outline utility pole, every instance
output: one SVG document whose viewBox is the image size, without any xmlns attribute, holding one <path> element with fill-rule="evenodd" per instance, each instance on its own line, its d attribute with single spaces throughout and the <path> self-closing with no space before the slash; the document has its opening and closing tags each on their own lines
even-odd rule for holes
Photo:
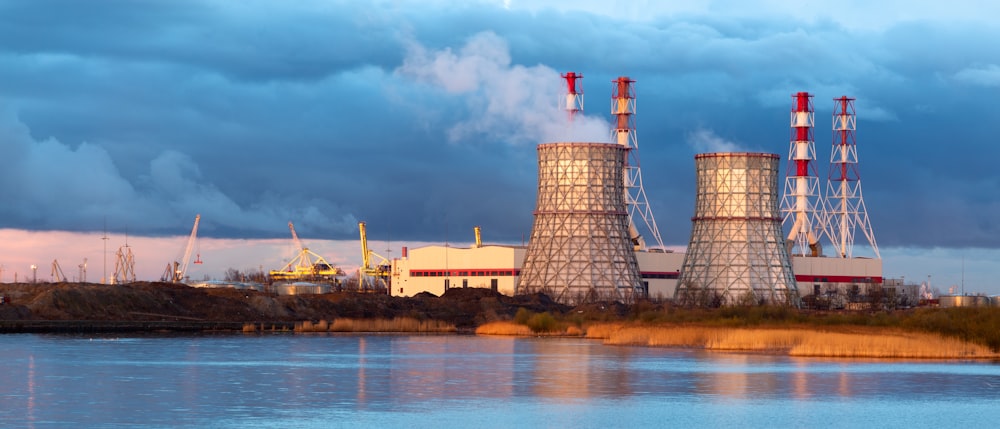
<svg viewBox="0 0 1000 429">
<path fill-rule="evenodd" d="M 107 242 L 108 238 L 107 233 L 106 218 L 105 216 L 104 227 L 104 233 L 102 239 L 104 241 L 103 258 L 103 267 L 102 284 L 107 284 L 107 256 L 106 258 L 107 252 Z"/>
</svg>

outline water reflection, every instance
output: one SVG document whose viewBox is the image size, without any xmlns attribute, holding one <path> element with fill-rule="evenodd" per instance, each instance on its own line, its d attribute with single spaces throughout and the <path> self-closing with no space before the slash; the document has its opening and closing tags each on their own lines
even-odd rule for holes
<svg viewBox="0 0 1000 429">
<path fill-rule="evenodd" d="M 485 339 L 473 337 L 441 336 L 395 337 L 391 339 L 389 371 L 389 390 L 395 399 L 402 402 L 472 398 L 511 397 L 513 389 L 513 375 L 515 364 L 514 339 Z"/>
<path fill-rule="evenodd" d="M 719 423 L 718 416 L 770 425 L 767 415 L 789 412 L 789 404 L 802 413 L 846 412 L 876 405 L 953 410 L 963 407 L 1000 406 L 1000 366 L 991 363 L 913 362 L 831 360 L 634 347 L 609 347 L 593 341 L 575 339 L 497 338 L 461 336 L 354 336 L 318 335 L 208 336 L 147 336 L 117 339 L 98 339 L 64 336 L 0 335 L 0 360 L 6 367 L 0 374 L 0 422 L 4 427 L 127 426 L 154 427 L 243 427 L 251 425 L 299 427 L 314 420 L 352 422 L 362 415 L 371 426 L 397 425 L 412 417 L 423 423 L 481 418 L 491 427 L 533 423 L 532 416 L 571 413 L 585 425 L 661 424 L 664 417 L 713 415 L 706 422 Z M 512 416 L 483 409 L 519 409 Z M 910 409 L 912 416 L 926 411 Z"/>
</svg>

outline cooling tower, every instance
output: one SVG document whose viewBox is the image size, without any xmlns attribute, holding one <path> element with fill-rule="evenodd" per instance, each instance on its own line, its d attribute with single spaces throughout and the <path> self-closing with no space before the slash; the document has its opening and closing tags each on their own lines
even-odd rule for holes
<svg viewBox="0 0 1000 429">
<path fill-rule="evenodd" d="M 587 143 L 551 143 L 538 145 L 538 190 L 534 224 L 516 290 L 517 294 L 545 293 L 561 303 L 573 305 L 583 302 L 606 301 L 631 302 L 643 293 L 641 277 L 629 234 L 628 215 L 625 204 L 623 171 L 627 147 L 615 144 Z"/>
<path fill-rule="evenodd" d="M 781 227 L 777 181 L 779 157 L 775 154 L 755 153 L 711 153 L 695 155 L 697 187 L 695 213 L 692 219 L 692 233 L 675 294 L 675 302 L 682 305 L 708 306 L 754 304 L 797 305 L 799 300 L 796 284 Z"/>
</svg>

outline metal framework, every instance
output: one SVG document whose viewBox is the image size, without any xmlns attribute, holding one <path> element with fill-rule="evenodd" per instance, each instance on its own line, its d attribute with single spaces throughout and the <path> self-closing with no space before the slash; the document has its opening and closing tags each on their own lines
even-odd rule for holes
<svg viewBox="0 0 1000 429">
<path fill-rule="evenodd" d="M 391 263 L 384 257 L 369 249 L 365 222 L 359 222 L 360 243 L 362 248 L 362 264 L 359 270 L 359 290 L 364 292 L 389 293 L 391 278 Z M 378 258 L 378 264 L 373 264 L 373 258 Z"/>
<path fill-rule="evenodd" d="M 51 265 L 51 274 L 52 282 L 67 282 L 68 280 L 64 273 L 63 273 L 62 269 L 57 260 L 54 259 Z"/>
<path fill-rule="evenodd" d="M 612 115 L 613 119 L 612 142 L 627 148 L 624 170 L 624 180 L 626 204 L 629 215 L 630 238 L 636 250 L 646 250 L 646 244 L 645 239 L 637 228 L 640 218 L 648 233 L 648 237 L 659 250 L 665 248 L 643 187 L 639 158 L 635 123 L 636 101 L 634 85 L 635 81 L 626 76 L 621 76 L 613 81 L 612 102 Z"/>
<path fill-rule="evenodd" d="M 798 293 L 788 251 L 783 239 L 778 207 L 777 182 L 779 158 L 777 154 L 755 153 L 710 153 L 695 155 L 697 183 L 695 214 L 692 218 L 692 231 L 675 294 L 675 302 L 681 305 L 706 306 L 763 304 L 798 305 Z"/>
<path fill-rule="evenodd" d="M 628 232 L 628 215 L 625 204 L 623 181 L 623 166 L 627 148 L 617 144 L 595 143 L 551 143 L 538 146 L 538 191 L 534 223 L 521 272 L 515 290 L 517 294 L 546 293 L 559 302 L 570 305 L 586 302 L 603 301 L 632 302 L 644 293 L 638 265 Z"/>
<path fill-rule="evenodd" d="M 852 258 L 856 229 L 860 228 L 868 242 L 876 258 L 881 259 L 862 195 L 860 176 L 858 170 L 858 157 L 856 145 L 856 116 L 854 104 L 855 98 L 842 97 L 833 99 L 835 103 L 832 118 L 833 142 L 831 150 L 831 162 L 825 198 L 826 206 L 825 231 L 840 258 Z"/>
<path fill-rule="evenodd" d="M 311 281 L 336 282 L 345 275 L 343 270 L 330 263 L 320 255 L 312 251 L 302 243 L 295 230 L 293 223 L 289 221 L 288 226 L 295 245 L 299 250 L 296 256 L 279 270 L 271 270 L 268 274 L 271 281 Z"/>
<path fill-rule="evenodd" d="M 111 284 L 124 284 L 136 282 L 134 255 L 130 247 L 126 243 L 124 246 L 120 247 L 116 253 L 115 265 L 113 278 L 111 280 Z"/>
<path fill-rule="evenodd" d="M 168 262 L 166 269 L 161 278 L 162 281 L 169 281 L 175 283 L 183 282 L 186 275 L 191 256 L 197 236 L 197 232 L 200 221 L 200 214 L 197 214 L 194 220 L 193 227 L 188 239 L 183 255 L 179 261 Z M 202 264 L 200 253 L 194 263 L 197 264 Z"/>
<path fill-rule="evenodd" d="M 822 256 L 819 232 L 824 230 L 821 198 L 818 175 L 815 168 L 816 152 L 813 132 L 814 126 L 814 110 L 811 99 L 812 95 L 806 92 L 798 92 L 792 96 L 793 102 L 791 113 L 791 137 L 784 192 L 781 207 L 784 225 L 789 226 L 788 245 L 792 254 L 807 256 Z"/>
</svg>

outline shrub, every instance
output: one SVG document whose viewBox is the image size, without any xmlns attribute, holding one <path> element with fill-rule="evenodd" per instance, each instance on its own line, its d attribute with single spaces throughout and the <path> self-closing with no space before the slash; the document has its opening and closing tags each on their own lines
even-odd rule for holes
<svg viewBox="0 0 1000 429">
<path fill-rule="evenodd" d="M 549 312 L 544 312 L 542 313 L 534 314 L 527 320 L 527 326 L 534 332 L 552 332 L 558 330 L 558 324 L 554 317 Z"/>
<path fill-rule="evenodd" d="M 526 325 L 528 321 L 534 314 L 534 313 L 521 306 L 518 310 L 514 318 L 515 323 Z"/>
</svg>

